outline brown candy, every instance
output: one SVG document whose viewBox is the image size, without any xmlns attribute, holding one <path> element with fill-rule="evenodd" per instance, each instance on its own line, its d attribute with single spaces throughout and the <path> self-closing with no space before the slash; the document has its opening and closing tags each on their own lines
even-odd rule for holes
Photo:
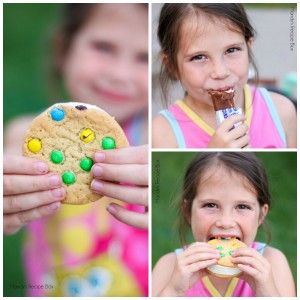
<svg viewBox="0 0 300 300">
<path fill-rule="evenodd" d="M 215 111 L 223 110 L 226 109 L 230 108 L 234 108 L 234 99 L 233 101 L 234 94 L 234 90 L 230 90 L 228 91 L 210 91 L 209 94 L 211 95 Z"/>
</svg>

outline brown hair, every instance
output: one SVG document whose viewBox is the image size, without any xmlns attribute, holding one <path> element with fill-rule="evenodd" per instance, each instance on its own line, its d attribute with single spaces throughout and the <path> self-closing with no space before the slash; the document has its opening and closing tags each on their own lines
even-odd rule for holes
<svg viewBox="0 0 300 300">
<path fill-rule="evenodd" d="M 177 56 L 179 45 L 179 41 L 178 36 L 183 22 L 186 18 L 197 15 L 198 17 L 202 13 L 206 14 L 210 17 L 221 17 L 230 21 L 230 23 L 244 35 L 246 42 L 248 42 L 250 38 L 254 38 L 255 32 L 249 21 L 246 13 L 242 4 L 234 3 L 210 3 L 206 4 L 194 3 L 169 3 L 163 5 L 160 15 L 157 34 L 161 47 L 161 53 L 167 56 L 168 60 L 167 65 L 162 63 L 160 73 L 160 82 L 163 99 L 163 101 L 166 107 L 168 103 L 168 94 L 170 86 L 170 82 L 177 80 L 174 76 L 174 73 L 178 73 Z M 249 59 L 255 71 L 255 82 L 258 82 L 258 70 L 254 60 L 252 52 L 247 43 Z"/>
<path fill-rule="evenodd" d="M 260 208 L 266 203 L 270 208 L 271 204 L 271 197 L 269 191 L 269 185 L 265 169 L 262 164 L 262 163 L 253 153 L 247 152 L 204 152 L 198 154 L 190 163 L 185 174 L 183 186 L 183 192 L 178 206 L 179 222 L 179 230 L 181 242 L 184 244 L 187 231 L 190 227 L 189 223 L 191 212 L 192 204 L 196 196 L 199 183 L 205 171 L 213 166 L 218 167 L 225 167 L 230 172 L 234 172 L 244 177 L 250 184 L 256 193 Z M 266 218 L 262 224 L 267 233 L 269 242 L 271 237 Z"/>
</svg>

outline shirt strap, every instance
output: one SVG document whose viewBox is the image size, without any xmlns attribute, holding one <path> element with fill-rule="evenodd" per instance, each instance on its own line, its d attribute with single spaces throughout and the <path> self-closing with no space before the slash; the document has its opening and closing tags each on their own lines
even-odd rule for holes
<svg viewBox="0 0 300 300">
<path fill-rule="evenodd" d="M 163 110 L 159 112 L 159 113 L 165 117 L 169 123 L 173 131 L 176 138 L 177 143 L 179 148 L 186 148 L 186 145 L 184 137 L 181 129 L 178 123 L 178 122 L 172 113 L 168 110 Z"/>
</svg>

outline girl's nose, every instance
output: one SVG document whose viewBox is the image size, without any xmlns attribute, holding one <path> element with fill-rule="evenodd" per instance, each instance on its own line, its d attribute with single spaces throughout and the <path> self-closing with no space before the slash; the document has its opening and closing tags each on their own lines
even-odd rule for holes
<svg viewBox="0 0 300 300">
<path fill-rule="evenodd" d="M 236 226 L 236 221 L 231 217 L 233 216 L 227 215 L 222 215 L 216 222 L 216 226 L 223 229 L 228 229 L 232 228 Z"/>
<path fill-rule="evenodd" d="M 126 83 L 130 82 L 133 78 L 135 73 L 134 70 L 134 66 L 132 65 L 132 61 L 127 57 L 121 56 L 114 61 L 115 65 L 111 67 L 109 71 L 110 75 L 110 79 L 116 83 Z"/>
<path fill-rule="evenodd" d="M 230 71 L 226 64 L 225 65 L 224 61 L 220 60 L 221 61 L 215 61 L 212 66 L 211 74 L 211 78 L 216 80 L 219 79 L 224 79 L 230 75 Z"/>
</svg>

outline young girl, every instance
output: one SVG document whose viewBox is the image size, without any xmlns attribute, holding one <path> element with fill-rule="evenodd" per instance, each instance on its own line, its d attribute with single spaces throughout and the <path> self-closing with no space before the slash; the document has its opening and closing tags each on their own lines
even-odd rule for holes
<svg viewBox="0 0 300 300">
<path fill-rule="evenodd" d="M 21 156 L 22 139 L 32 118 L 21 118 L 9 124 L 5 136 L 5 150 L 4 167 L 4 234 L 13 234 L 25 225 L 28 225 L 25 245 L 23 250 L 27 277 L 28 296 L 138 296 L 147 295 L 148 273 L 148 234 L 146 230 L 148 221 L 147 208 L 148 183 L 147 176 L 148 153 L 147 146 L 141 146 L 95 153 L 92 172 L 95 178 L 90 186 L 95 192 L 130 203 L 125 208 L 104 198 L 92 204 L 81 206 L 61 205 L 60 201 L 64 198 L 65 192 L 59 174 L 48 173 L 48 166 L 45 162 Z M 113 115 L 123 128 L 132 146 L 147 143 L 148 53 L 148 8 L 146 4 L 67 4 L 65 12 L 65 19 L 55 39 L 57 61 L 56 66 L 62 77 L 71 100 L 90 103 L 97 105 Z M 128 172 L 132 175 L 130 180 L 131 186 L 120 185 L 119 182 L 128 182 Z M 144 181 L 137 186 L 142 174 Z"/>
<path fill-rule="evenodd" d="M 161 45 L 162 67 L 160 74 L 160 79 L 163 95 L 166 100 L 170 81 L 180 81 L 185 90 L 185 97 L 161 112 L 159 116 L 153 121 L 152 138 L 152 147 L 167 148 L 240 148 L 250 147 L 257 148 L 273 148 L 296 147 L 296 113 L 292 103 L 288 99 L 281 95 L 269 92 L 265 89 L 247 86 L 250 63 L 256 69 L 251 52 L 254 36 L 254 31 L 241 4 L 187 4 L 165 4 L 162 8 L 160 15 L 158 29 L 158 38 Z M 225 92 L 234 89 L 234 99 L 235 107 L 241 108 L 245 114 L 230 116 L 217 127 L 216 116 L 211 97 L 211 91 Z M 233 128 L 234 124 L 241 122 L 241 125 Z"/>
<path fill-rule="evenodd" d="M 179 205 L 179 212 L 182 218 L 181 229 L 187 226 L 191 228 L 195 242 L 162 257 L 157 263 L 153 271 L 153 296 L 266 296 L 296 296 L 292 274 L 285 256 L 282 252 L 265 244 L 254 241 L 258 228 L 264 221 L 270 205 L 270 197 L 267 178 L 264 168 L 256 156 L 251 153 L 245 152 L 238 153 L 226 152 L 216 153 L 210 152 L 198 154 L 189 165 L 184 178 L 183 193 Z M 220 252 L 213 246 L 208 244 L 209 240 L 218 237 L 237 237 L 249 247 L 236 249 L 231 260 L 244 272 L 237 278 L 220 278 L 208 274 L 207 267 L 214 265 L 220 256 Z"/>
</svg>

